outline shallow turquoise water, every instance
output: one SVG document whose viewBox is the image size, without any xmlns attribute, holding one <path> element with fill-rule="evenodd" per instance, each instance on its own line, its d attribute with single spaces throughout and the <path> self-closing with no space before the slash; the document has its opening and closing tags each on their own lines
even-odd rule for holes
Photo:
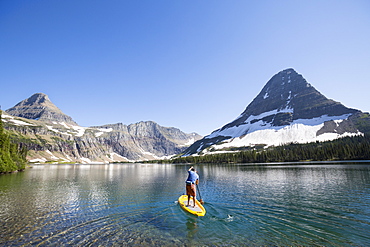
<svg viewBox="0 0 370 247">
<path fill-rule="evenodd" d="M 182 165 L 111 164 L 107 165 L 38 165 L 21 173 L 0 175 L 0 246 L 120 246 L 124 245 L 191 246 L 370 246 L 370 162 L 355 163 L 317 163 L 254 165 L 196 165 L 201 178 L 199 187 L 207 212 L 206 216 L 198 217 L 185 213 L 175 201 L 184 192 L 188 166 Z"/>
</svg>

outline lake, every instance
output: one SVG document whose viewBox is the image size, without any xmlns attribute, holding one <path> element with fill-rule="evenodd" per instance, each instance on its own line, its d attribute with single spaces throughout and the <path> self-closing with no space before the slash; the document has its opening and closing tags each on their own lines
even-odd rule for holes
<svg viewBox="0 0 370 247">
<path fill-rule="evenodd" d="M 199 187 L 207 214 L 203 217 L 197 217 L 184 212 L 177 203 L 178 197 L 184 193 L 188 165 L 124 164 L 90 165 L 36 165 L 31 169 L 19 173 L 0 175 L 0 246 L 146 246 L 300 246 L 370 246 L 370 162 L 352 162 L 346 163 L 318 162 L 316 163 L 282 163 L 257 165 L 249 164 L 225 165 L 195 165 L 201 178 Z"/>
</svg>

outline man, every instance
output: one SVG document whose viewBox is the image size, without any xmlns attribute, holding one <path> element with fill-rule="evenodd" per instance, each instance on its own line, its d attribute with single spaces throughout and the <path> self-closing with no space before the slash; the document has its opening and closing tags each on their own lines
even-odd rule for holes
<svg viewBox="0 0 370 247">
<path fill-rule="evenodd" d="M 194 206 L 195 208 L 196 194 L 196 184 L 200 183 L 199 182 L 199 175 L 198 175 L 193 167 L 193 166 L 189 168 L 188 173 L 188 177 L 186 181 L 186 193 L 188 197 L 188 201 L 187 205 L 189 208 L 190 204 L 190 198 L 192 195 L 193 199 Z"/>
</svg>

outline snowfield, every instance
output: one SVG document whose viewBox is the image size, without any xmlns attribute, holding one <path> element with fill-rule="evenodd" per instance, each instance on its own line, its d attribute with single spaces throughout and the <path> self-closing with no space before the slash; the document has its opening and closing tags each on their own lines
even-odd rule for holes
<svg viewBox="0 0 370 247">
<path fill-rule="evenodd" d="M 265 124 L 262 120 L 252 123 L 250 122 L 261 119 L 268 116 L 275 115 L 279 113 L 293 113 L 293 109 L 287 107 L 287 108 L 280 110 L 273 110 L 268 112 L 260 113 L 262 114 L 256 116 L 252 115 L 247 118 L 244 122 L 244 123 L 238 126 L 227 128 L 223 130 L 217 130 L 204 138 L 206 139 L 210 139 L 219 136 L 228 136 L 232 138 L 238 137 L 254 131 L 272 128 L 276 128 L 270 124 L 266 123 Z M 242 117 L 242 115 L 240 115 L 236 120 Z M 281 126 L 276 127 L 281 129 Z"/>
<path fill-rule="evenodd" d="M 246 120 L 244 124 L 221 130 L 215 131 L 204 139 L 208 139 L 220 136 L 231 137 L 222 144 L 217 145 L 212 145 L 213 149 L 220 150 L 224 148 L 234 147 L 253 146 L 259 144 L 265 144 L 268 146 L 276 146 L 289 143 L 305 143 L 319 141 L 327 141 L 336 139 L 342 137 L 349 136 L 362 135 L 362 132 L 352 133 L 345 133 L 341 134 L 335 133 L 326 133 L 319 135 L 316 134 L 324 125 L 325 121 L 333 121 L 338 125 L 352 114 L 347 114 L 339 116 L 332 116 L 324 115 L 320 117 L 311 119 L 302 119 L 294 120 L 291 125 L 281 126 L 273 126 L 269 123 L 264 122 L 261 120 L 252 124 L 249 123 L 255 119 L 259 119 L 269 115 L 276 114 L 274 110 L 268 113 L 264 113 L 258 116 L 251 116 Z M 198 150 L 198 152 L 201 150 L 201 146 Z M 287 111 L 290 109 L 284 109 Z"/>
</svg>

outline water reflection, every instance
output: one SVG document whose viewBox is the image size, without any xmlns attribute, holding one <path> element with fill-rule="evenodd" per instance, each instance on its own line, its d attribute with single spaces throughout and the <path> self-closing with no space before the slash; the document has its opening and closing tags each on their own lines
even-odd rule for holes
<svg viewBox="0 0 370 247">
<path fill-rule="evenodd" d="M 187 234 L 187 238 L 189 239 L 193 239 L 197 232 L 198 232 L 197 219 L 193 217 L 189 217 L 186 222 Z"/>
<path fill-rule="evenodd" d="M 152 245 L 175 246 L 220 245 L 226 244 L 255 246 L 266 245 L 328 245 L 332 246 L 353 245 L 365 246 L 369 244 L 370 220 L 370 167 L 369 163 L 353 164 L 319 164 L 295 164 L 287 165 L 277 164 L 265 166 L 247 165 L 200 165 L 196 167 L 200 175 L 200 187 L 207 212 L 206 217 L 195 217 L 184 212 L 175 202 L 185 189 L 184 182 L 187 176 L 188 165 L 109 164 L 105 165 L 54 165 L 36 166 L 21 173 L 0 175 L 0 245 L 38 245 L 42 246 L 57 245 Z"/>
<path fill-rule="evenodd" d="M 205 172 L 211 179 L 207 180 L 208 190 L 212 190 L 217 208 L 225 206 L 229 212 L 240 216 L 239 221 L 243 221 L 244 226 L 257 225 L 260 232 L 255 232 L 256 228 L 247 228 L 257 236 L 262 234 L 266 241 L 271 241 L 286 245 L 291 244 L 293 240 L 298 243 L 339 245 L 346 240 L 348 234 L 363 239 L 369 229 L 369 211 L 366 205 L 370 201 L 357 193 L 359 190 L 363 194 L 369 194 L 369 166 L 328 165 L 294 166 L 263 166 L 259 167 L 244 165 L 238 166 L 225 166 L 219 169 L 212 167 L 204 167 Z M 368 219 L 362 221 L 364 228 L 354 226 L 360 215 Z M 224 198 L 230 198 L 230 203 L 219 203 Z M 238 228 L 234 228 L 232 232 L 244 233 Z M 368 243 L 369 239 L 365 238 L 364 242 Z"/>
</svg>

